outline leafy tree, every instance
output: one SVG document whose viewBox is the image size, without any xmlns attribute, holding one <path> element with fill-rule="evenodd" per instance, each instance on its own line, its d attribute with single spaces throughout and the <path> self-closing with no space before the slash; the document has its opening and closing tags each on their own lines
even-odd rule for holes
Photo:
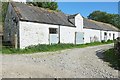
<svg viewBox="0 0 120 80">
<path fill-rule="evenodd" d="M 120 15 L 117 14 L 113 16 L 115 17 L 112 19 L 111 20 L 111 24 L 112 24 L 119 28 L 120 30 Z"/>
<path fill-rule="evenodd" d="M 2 22 L 4 22 L 7 10 L 8 6 L 8 2 L 2 2 Z"/>
<path fill-rule="evenodd" d="M 120 20 L 120 15 L 116 14 L 110 14 L 105 12 L 99 11 L 95 11 L 91 13 L 88 17 L 88 19 L 90 19 L 102 22 L 111 24 L 115 26 L 120 29 L 120 22 L 119 24 Z"/>
<path fill-rule="evenodd" d="M 47 8 L 51 10 L 57 10 L 58 6 L 57 2 L 28 2 L 28 4 L 34 4 L 32 5 L 36 6 L 44 8 Z"/>
</svg>

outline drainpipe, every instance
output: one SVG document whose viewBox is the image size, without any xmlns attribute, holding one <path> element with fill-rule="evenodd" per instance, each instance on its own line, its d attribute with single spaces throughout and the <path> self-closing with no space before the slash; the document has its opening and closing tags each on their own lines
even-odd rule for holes
<svg viewBox="0 0 120 80">
<path fill-rule="evenodd" d="M 100 43 L 102 40 L 102 33 L 100 29 Z"/>
<path fill-rule="evenodd" d="M 59 39 L 58 44 L 60 44 L 60 24 L 58 29 L 59 31 L 58 30 L 58 35 Z"/>
<path fill-rule="evenodd" d="M 16 50 L 18 47 L 18 38 L 16 37 L 18 37 L 16 33 L 14 36 L 14 46 Z"/>
</svg>

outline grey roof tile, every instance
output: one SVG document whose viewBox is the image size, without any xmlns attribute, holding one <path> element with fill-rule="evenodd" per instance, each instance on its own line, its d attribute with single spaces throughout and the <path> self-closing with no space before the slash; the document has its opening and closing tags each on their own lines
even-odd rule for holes
<svg viewBox="0 0 120 80">
<path fill-rule="evenodd" d="M 105 23 L 92 20 L 84 18 L 83 19 L 84 28 L 91 29 L 103 30 L 108 31 L 119 31 L 119 29 L 112 25 Z"/>
<path fill-rule="evenodd" d="M 50 10 L 45 9 L 33 6 L 29 6 L 25 4 L 21 3 L 13 2 L 15 3 L 12 2 L 11 4 L 15 7 L 20 14 L 21 15 L 20 19 L 23 20 L 34 21 L 38 22 L 43 23 L 53 24 L 66 26 L 75 27 L 75 25 L 70 22 L 69 23 L 68 16 L 67 15 L 61 12 L 57 12 Z"/>
<path fill-rule="evenodd" d="M 75 27 L 75 19 L 74 19 L 77 14 L 72 15 L 68 15 L 61 12 L 51 11 L 53 10 L 48 10 L 46 9 L 33 6 L 30 6 L 22 3 L 12 2 L 11 3 L 12 5 L 16 11 L 18 15 L 21 20 L 25 20 L 34 22 L 45 23 L 50 24 L 61 25 L 66 26 Z M 109 24 L 104 23 L 95 21 L 93 20 L 91 20 L 84 18 L 83 19 L 84 28 L 92 29 L 103 30 L 118 31 L 120 30 L 118 29 L 113 26 Z"/>
</svg>

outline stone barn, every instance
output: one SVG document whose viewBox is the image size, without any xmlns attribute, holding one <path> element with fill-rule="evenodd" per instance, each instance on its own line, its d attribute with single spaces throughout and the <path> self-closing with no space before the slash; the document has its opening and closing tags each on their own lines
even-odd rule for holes
<svg viewBox="0 0 120 80">
<path fill-rule="evenodd" d="M 33 6 L 28 5 L 23 3 L 12 2 L 10 3 L 9 4 L 8 9 L 5 21 L 4 34 L 4 40 L 6 41 L 10 41 L 14 47 L 19 48 L 23 48 L 27 47 L 31 45 L 44 44 L 56 44 L 60 43 L 71 44 L 83 44 L 84 42 L 83 24 L 83 19 L 81 15 L 80 14 L 68 15 L 65 14 L 61 12 L 58 12 L 41 8 Z"/>
<path fill-rule="evenodd" d="M 89 43 L 99 41 L 99 42 L 104 41 L 117 39 L 117 37 L 120 37 L 119 33 L 120 34 L 119 30 L 120 31 L 119 29 L 112 25 L 105 23 L 99 22 L 92 20 L 84 18 L 83 21 L 84 27 L 83 25 L 84 39 L 84 43 Z"/>
<path fill-rule="evenodd" d="M 45 44 L 56 44 L 60 43 L 69 44 L 81 44 L 95 42 L 99 41 L 100 42 L 102 41 L 113 40 L 120 36 L 119 33 L 120 35 L 119 29 L 115 28 L 116 27 L 109 24 L 108 24 L 84 18 L 78 13 L 78 14 L 71 15 L 65 14 L 61 12 L 54 11 L 46 9 L 28 5 L 23 3 L 22 3 L 13 2 L 9 3 L 8 9 L 5 21 L 4 34 L 4 41 L 8 41 L 11 42 L 12 45 L 17 48 L 24 48 L 32 45 Z"/>
</svg>

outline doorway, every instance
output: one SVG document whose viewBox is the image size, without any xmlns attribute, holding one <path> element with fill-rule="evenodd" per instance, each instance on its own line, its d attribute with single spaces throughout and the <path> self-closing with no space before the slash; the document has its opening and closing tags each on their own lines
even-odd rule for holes
<svg viewBox="0 0 120 80">
<path fill-rule="evenodd" d="M 84 33 L 82 32 L 75 32 L 75 44 L 83 44 L 84 42 Z"/>
</svg>

